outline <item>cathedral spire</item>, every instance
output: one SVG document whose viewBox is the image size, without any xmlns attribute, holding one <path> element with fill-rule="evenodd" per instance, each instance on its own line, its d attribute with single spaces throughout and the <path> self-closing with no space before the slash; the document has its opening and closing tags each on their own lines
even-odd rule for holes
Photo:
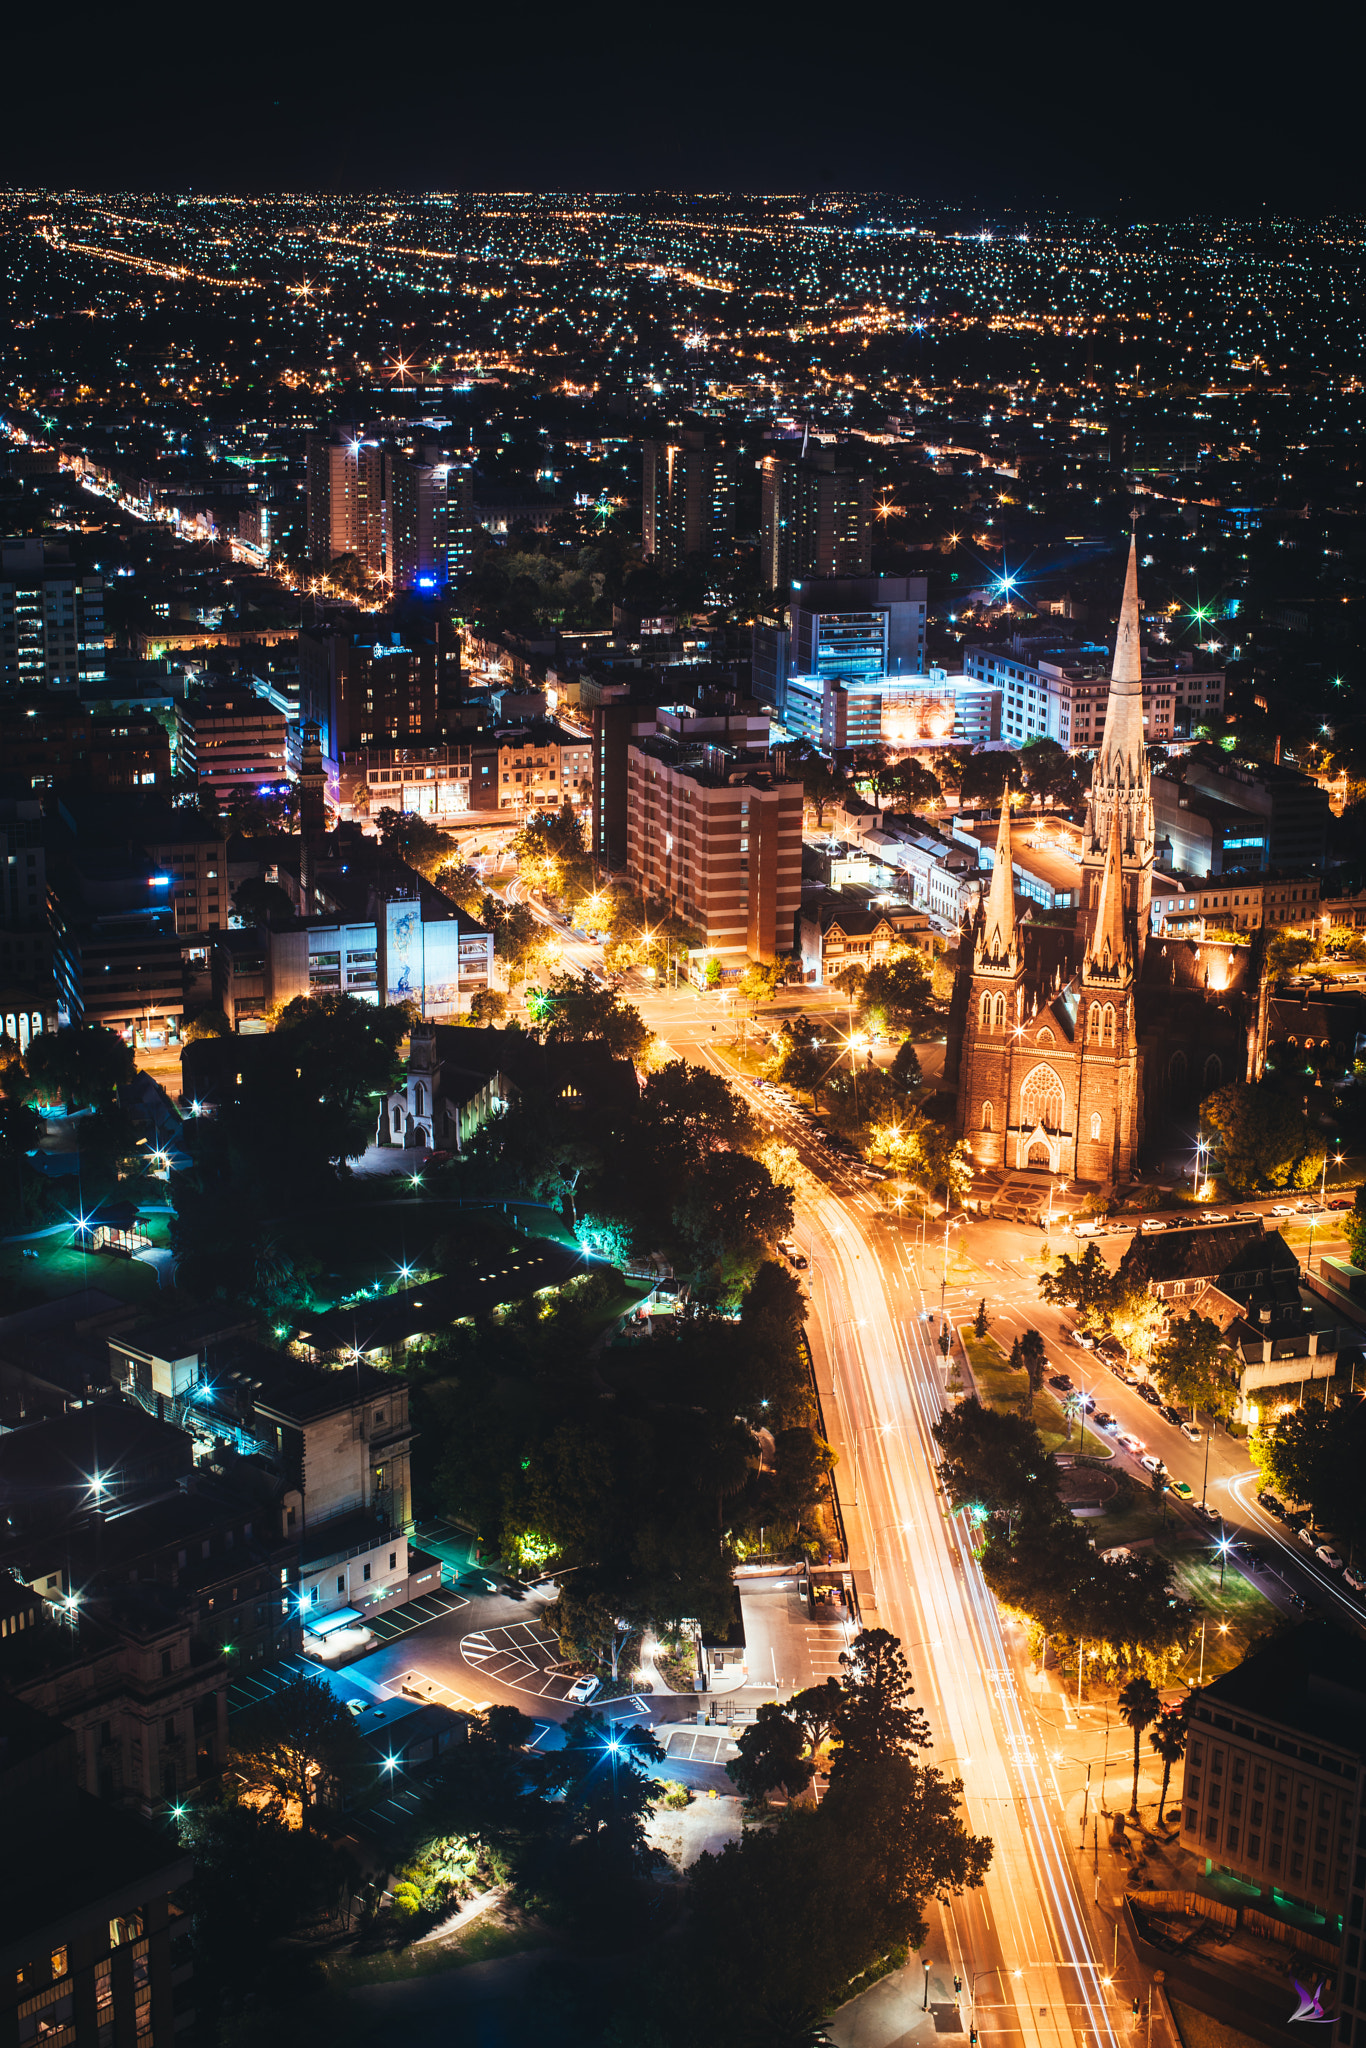
<svg viewBox="0 0 1366 2048">
<path fill-rule="evenodd" d="M 1129 966 L 1128 949 L 1124 926 L 1123 850 L 1119 809 L 1112 813 L 1110 840 L 1103 869 L 1087 951 L 1087 978 L 1098 975 L 1108 978 L 1127 975 Z"/>
<path fill-rule="evenodd" d="M 994 866 L 992 872 L 978 942 L 978 960 L 1014 965 L 1018 951 L 1014 909 L 1013 862 L 1011 837 L 1009 791 L 1005 790 Z"/>
<path fill-rule="evenodd" d="M 1141 617 L 1138 598 L 1136 536 L 1132 537 L 1117 635 L 1100 757 L 1107 778 L 1133 784 L 1141 780 L 1145 761 L 1145 738 L 1143 720 Z"/>
</svg>

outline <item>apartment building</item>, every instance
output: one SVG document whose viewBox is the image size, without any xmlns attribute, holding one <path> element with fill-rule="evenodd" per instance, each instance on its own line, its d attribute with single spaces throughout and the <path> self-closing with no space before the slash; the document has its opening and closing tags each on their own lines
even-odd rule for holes
<svg viewBox="0 0 1366 2048">
<path fill-rule="evenodd" d="M 699 747 L 662 735 L 628 747 L 627 866 L 649 901 L 661 901 L 701 934 L 707 958 L 716 959 L 723 977 L 737 977 L 748 959 L 770 962 L 791 954 L 801 894 L 802 785 L 764 755 L 753 757 L 712 745 Z"/>
<path fill-rule="evenodd" d="M 37 536 L 0 542 L 0 693 L 26 696 L 42 690 L 77 692 L 83 680 L 103 680 L 105 669 L 103 577 L 75 569 L 65 550 Z"/>
<path fill-rule="evenodd" d="M 1366 2030 L 1366 1972 L 1361 1971 L 1366 1894 L 1366 1651 L 1358 1640 L 1321 1622 L 1310 1622 L 1247 1657 L 1241 1665 L 1191 1695 L 1180 1802 L 1182 1847 L 1204 1860 L 1207 1873 L 1224 1872 L 1239 1880 L 1248 1904 L 1275 1917 L 1284 1902 L 1321 1917 L 1320 1935 L 1341 1945 L 1336 1980 L 1338 2013 L 1333 2039 L 1358 2043 Z"/>
<path fill-rule="evenodd" d="M 565 802 L 584 810 L 590 805 L 593 785 L 593 741 L 590 734 L 576 734 L 554 724 L 500 730 L 497 735 L 498 757 L 498 809 L 519 811 L 560 808 Z"/>
<path fill-rule="evenodd" d="M 1033 738 L 1046 737 L 1075 752 L 1098 745 L 1103 733 L 1110 686 L 1111 653 L 1108 647 L 1086 644 L 1065 648 L 1045 640 L 1019 636 L 1008 645 L 966 647 L 963 656 L 965 674 L 999 688 L 1002 694 L 1002 737 L 1021 747 Z M 1225 672 L 1186 665 L 1187 657 L 1165 660 L 1144 655 L 1143 668 L 1143 712 L 1145 737 L 1152 743 L 1186 739 L 1202 725 L 1221 723 L 1225 700 Z"/>
</svg>

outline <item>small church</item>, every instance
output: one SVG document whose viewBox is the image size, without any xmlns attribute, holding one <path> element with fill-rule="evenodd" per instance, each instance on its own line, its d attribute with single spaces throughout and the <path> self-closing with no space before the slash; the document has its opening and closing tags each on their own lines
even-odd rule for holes
<svg viewBox="0 0 1366 2048">
<path fill-rule="evenodd" d="M 944 1082 L 957 1086 L 957 1130 L 981 1170 L 1045 1175 L 1108 1190 L 1133 1178 L 1145 1138 L 1171 1119 L 1196 1125 L 1200 1100 L 1224 1082 L 1261 1077 L 1265 1055 L 1269 990 L 1263 930 L 1246 947 L 1148 938 L 1155 843 L 1151 775 L 1144 730 L 1136 543 L 1131 542 L 1104 729 L 1087 797 L 1080 899 L 1074 926 L 1038 921 L 1016 909 L 1009 803 L 1003 805 L 994 865 L 985 898 L 961 929 Z"/>
</svg>

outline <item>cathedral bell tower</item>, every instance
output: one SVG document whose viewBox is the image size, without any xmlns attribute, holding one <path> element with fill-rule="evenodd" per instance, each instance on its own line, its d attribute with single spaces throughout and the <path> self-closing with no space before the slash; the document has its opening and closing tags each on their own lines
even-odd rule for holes
<svg viewBox="0 0 1366 2048">
<path fill-rule="evenodd" d="M 1149 926 L 1154 850 L 1153 811 L 1143 712 L 1141 617 L 1138 603 L 1136 539 L 1131 542 L 1102 742 L 1094 763 L 1083 840 L 1083 931 L 1093 931 L 1115 820 L 1120 826 L 1125 920 L 1135 936 L 1136 968 L 1141 966 Z"/>
<path fill-rule="evenodd" d="M 959 1127 L 980 1166 L 1004 1164 L 1017 1042 L 1025 1020 L 1024 949 L 1015 919 L 1009 795 L 1005 792 L 994 865 L 986 898 L 973 923 L 969 996 L 964 1021 L 964 1053 L 959 1082 Z"/>
<path fill-rule="evenodd" d="M 1075 1175 L 1084 1182 L 1111 1184 L 1129 1179 L 1135 1168 L 1140 1125 L 1139 1074 L 1134 995 L 1137 967 L 1137 935 L 1126 899 L 1127 876 L 1124 860 L 1124 821 L 1119 805 L 1111 810 L 1109 838 L 1086 942 L 1077 994 L 1076 1041 L 1077 1105 Z"/>
</svg>

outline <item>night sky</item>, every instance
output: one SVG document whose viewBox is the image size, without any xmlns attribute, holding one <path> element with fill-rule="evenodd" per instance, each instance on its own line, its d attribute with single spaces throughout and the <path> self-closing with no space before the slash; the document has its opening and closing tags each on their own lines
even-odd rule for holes
<svg viewBox="0 0 1366 2048">
<path fill-rule="evenodd" d="M 15 9 L 6 27 L 0 174 L 8 185 L 153 190 L 598 189 L 891 190 L 972 205 L 1162 214 L 1354 211 L 1364 201 L 1356 59 L 1345 11 L 1190 8 L 860 7 L 813 10 L 720 6 L 535 8 L 513 4 L 479 8 L 189 8 Z"/>
</svg>

